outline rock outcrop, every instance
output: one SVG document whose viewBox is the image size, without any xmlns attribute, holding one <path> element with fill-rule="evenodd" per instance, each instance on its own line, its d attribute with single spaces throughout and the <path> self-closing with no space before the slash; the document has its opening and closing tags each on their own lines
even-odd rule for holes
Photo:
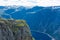
<svg viewBox="0 0 60 40">
<path fill-rule="evenodd" d="M 0 40 L 33 40 L 32 36 L 30 32 L 30 30 L 28 26 L 24 20 L 10 20 L 0 19 Z"/>
</svg>

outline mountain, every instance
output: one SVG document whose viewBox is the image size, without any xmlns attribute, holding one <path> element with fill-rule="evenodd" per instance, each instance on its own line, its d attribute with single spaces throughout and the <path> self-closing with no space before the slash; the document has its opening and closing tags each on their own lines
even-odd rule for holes
<svg viewBox="0 0 60 40">
<path fill-rule="evenodd" d="M 17 20 L 17 19 L 23 19 L 26 20 L 30 27 L 31 31 L 39 31 L 39 32 L 43 32 L 48 34 L 57 40 L 60 40 L 60 33 L 59 30 L 60 30 L 60 6 L 51 6 L 51 7 L 40 7 L 40 6 L 36 6 L 31 8 L 26 8 L 22 6 L 21 7 L 17 7 L 17 8 L 8 8 L 5 11 L 4 8 L 2 9 L 4 11 L 4 13 L 9 14 L 9 15 L 7 15 L 8 16 L 11 15 L 11 17 L 14 19 Z M 5 15 L 6 16 L 6 15 Z M 6 18 L 6 17 L 5 17 Z"/>
<path fill-rule="evenodd" d="M 30 30 L 27 24 L 24 20 L 7 20 L 0 18 L 0 40 L 33 40 L 33 39 L 31 35 Z"/>
</svg>

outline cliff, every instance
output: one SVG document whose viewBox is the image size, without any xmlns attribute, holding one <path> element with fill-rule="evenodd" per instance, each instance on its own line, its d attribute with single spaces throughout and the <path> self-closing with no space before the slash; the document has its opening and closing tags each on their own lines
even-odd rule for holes
<svg viewBox="0 0 60 40">
<path fill-rule="evenodd" d="M 27 24 L 24 20 L 10 20 L 0 19 L 0 40 L 33 40 L 32 36 L 30 32 L 29 26 Z"/>
</svg>

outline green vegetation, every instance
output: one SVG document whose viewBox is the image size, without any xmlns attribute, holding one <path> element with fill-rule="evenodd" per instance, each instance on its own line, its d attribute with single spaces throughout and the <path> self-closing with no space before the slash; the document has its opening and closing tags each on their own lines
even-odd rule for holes
<svg viewBox="0 0 60 40">
<path fill-rule="evenodd" d="M 35 40 L 31 37 L 33 36 L 31 35 L 29 27 L 25 20 L 12 20 L 0 19 L 0 40 L 3 40 L 1 39 L 6 40 Z"/>
</svg>

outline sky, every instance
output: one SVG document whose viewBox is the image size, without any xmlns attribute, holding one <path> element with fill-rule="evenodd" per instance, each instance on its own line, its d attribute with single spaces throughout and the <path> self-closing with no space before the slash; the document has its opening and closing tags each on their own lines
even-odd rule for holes
<svg viewBox="0 0 60 40">
<path fill-rule="evenodd" d="M 46 6 L 44 7 L 49 6 L 60 6 L 60 0 L 0 0 L 0 6 L 12 6 L 10 5 L 14 6 L 12 5 L 23 6 Z"/>
</svg>

